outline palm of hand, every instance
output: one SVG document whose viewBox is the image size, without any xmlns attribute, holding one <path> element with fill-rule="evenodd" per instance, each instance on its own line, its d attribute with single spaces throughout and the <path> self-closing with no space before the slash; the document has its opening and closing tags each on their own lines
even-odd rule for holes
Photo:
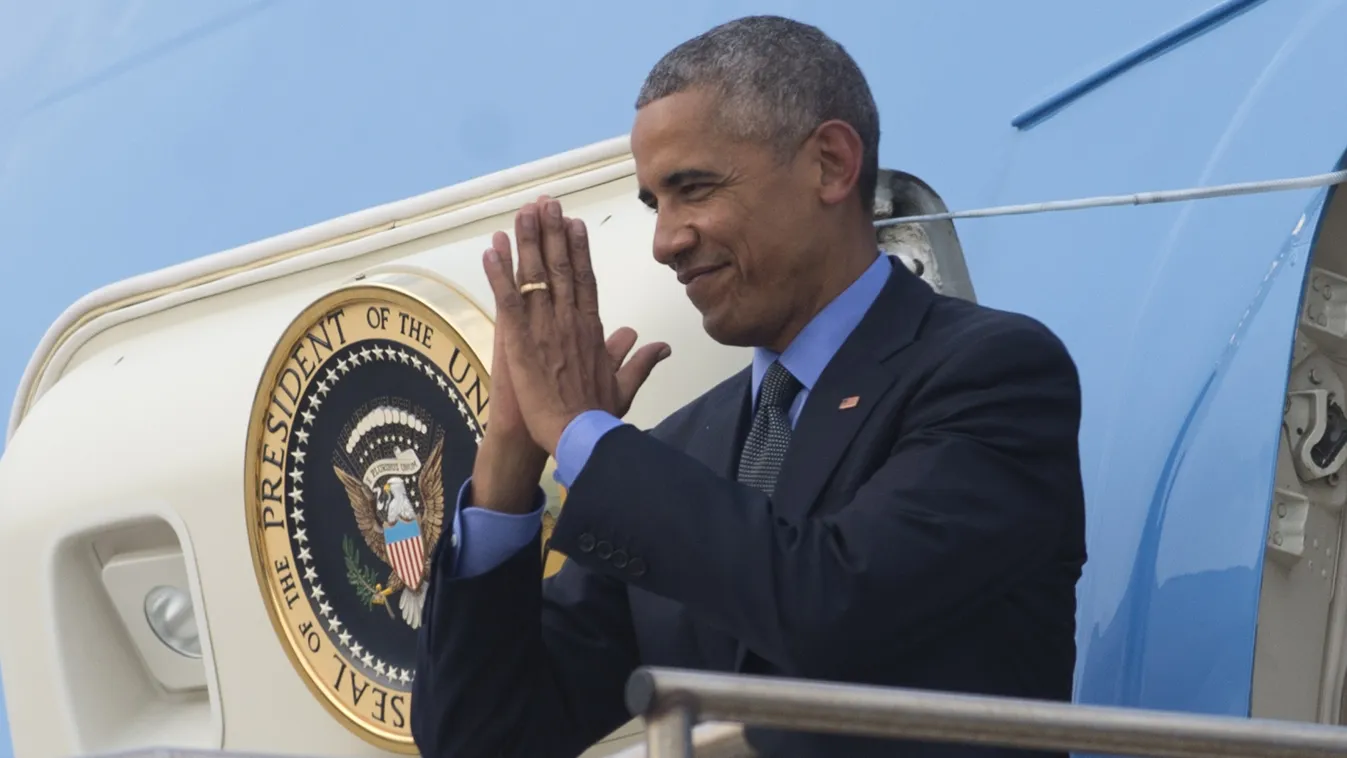
<svg viewBox="0 0 1347 758">
<path fill-rule="evenodd" d="M 496 298 L 498 319 L 490 427 L 515 434 L 523 427 L 534 442 L 553 454 L 562 432 L 573 418 L 595 408 L 624 417 L 637 391 L 657 363 L 670 355 L 669 346 L 659 343 L 647 345 L 626 360 L 637 339 L 634 330 L 625 327 L 616 331 L 605 343 L 598 311 L 596 283 L 590 263 L 587 233 L 582 221 L 562 218 L 559 205 L 544 196 L 537 207 L 527 204 L 515 217 L 519 253 L 518 274 L 512 264 L 509 237 L 498 231 L 484 257 L 484 267 Z M 522 293 L 516 281 L 534 285 Z"/>
</svg>

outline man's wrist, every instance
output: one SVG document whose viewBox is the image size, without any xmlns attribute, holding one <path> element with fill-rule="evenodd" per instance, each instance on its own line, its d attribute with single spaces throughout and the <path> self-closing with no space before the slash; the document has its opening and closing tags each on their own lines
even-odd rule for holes
<svg viewBox="0 0 1347 758">
<path fill-rule="evenodd" d="M 599 440 L 614 428 L 623 425 L 622 421 L 610 413 L 600 410 L 591 410 L 578 415 L 570 422 L 562 433 L 555 457 L 557 465 L 556 480 L 569 489 L 585 466 Z"/>
<path fill-rule="evenodd" d="M 472 491 L 467 505 L 509 514 L 526 514 L 533 510 L 535 492 L 547 460 L 547 453 L 531 444 L 506 445 L 488 435 L 479 447 L 472 475 Z"/>
<path fill-rule="evenodd" d="M 587 409 L 576 412 L 566 412 L 557 415 L 556 419 L 548 424 L 545 428 L 546 429 L 537 441 L 540 447 L 551 456 L 555 458 L 562 443 L 566 431 L 576 419 L 592 409 Z"/>
</svg>

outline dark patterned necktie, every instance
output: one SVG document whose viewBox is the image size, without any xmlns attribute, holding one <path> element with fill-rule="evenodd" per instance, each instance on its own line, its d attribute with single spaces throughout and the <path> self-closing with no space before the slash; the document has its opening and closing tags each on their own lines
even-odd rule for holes
<svg viewBox="0 0 1347 758">
<path fill-rule="evenodd" d="M 767 371 L 760 386 L 756 410 L 740 459 L 737 478 L 739 482 L 760 489 L 770 497 L 774 492 L 775 483 L 791 439 L 792 430 L 789 415 L 790 406 L 803 385 L 778 362 L 773 362 Z"/>
</svg>

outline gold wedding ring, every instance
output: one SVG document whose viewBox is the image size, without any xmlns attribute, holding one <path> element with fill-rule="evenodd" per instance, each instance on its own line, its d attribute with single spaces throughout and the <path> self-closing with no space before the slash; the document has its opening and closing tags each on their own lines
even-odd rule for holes
<svg viewBox="0 0 1347 758">
<path fill-rule="evenodd" d="M 519 292 L 522 294 L 526 294 L 535 291 L 543 291 L 547 290 L 549 286 L 547 282 L 532 282 L 524 284 L 519 287 Z"/>
</svg>

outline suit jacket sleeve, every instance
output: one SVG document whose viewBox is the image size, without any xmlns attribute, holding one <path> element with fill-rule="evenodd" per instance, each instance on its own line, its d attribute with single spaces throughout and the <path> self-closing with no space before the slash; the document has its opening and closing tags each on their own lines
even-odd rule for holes
<svg viewBox="0 0 1347 758">
<path fill-rule="evenodd" d="M 1073 362 L 1056 337 L 1033 321 L 1007 319 L 972 342 L 953 349 L 906 404 L 894 446 L 849 503 L 824 515 L 792 520 L 781 516 L 763 493 L 725 478 L 653 436 L 624 425 L 603 436 L 575 483 L 553 534 L 553 545 L 582 566 L 681 602 L 742 641 L 756 654 L 799 676 L 823 679 L 863 678 L 876 660 L 911 647 L 922 635 L 1051 559 L 1071 509 L 1080 507 L 1077 441 L 1080 407 L 1079 385 Z M 616 545 L 623 549 L 622 568 L 601 553 L 614 554 Z"/>
<path fill-rule="evenodd" d="M 630 718 L 622 699 L 626 679 L 638 663 L 625 585 L 568 562 L 558 574 L 543 582 L 540 535 L 535 535 L 530 544 L 483 574 L 463 578 L 452 575 L 455 550 L 450 539 L 441 539 L 432 557 L 432 575 L 418 639 L 416 676 L 412 687 L 411 730 L 421 754 L 427 758 L 471 758 L 477 756 L 574 756 Z"/>
</svg>

